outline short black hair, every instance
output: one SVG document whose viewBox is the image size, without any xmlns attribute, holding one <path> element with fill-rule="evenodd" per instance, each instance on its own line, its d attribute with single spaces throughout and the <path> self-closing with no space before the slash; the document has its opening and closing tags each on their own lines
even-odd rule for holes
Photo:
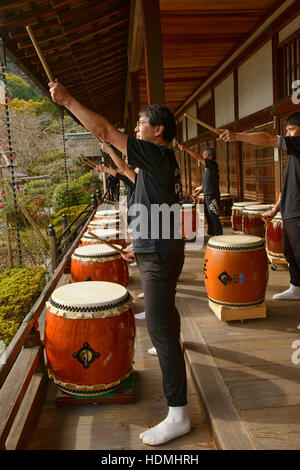
<svg viewBox="0 0 300 470">
<path fill-rule="evenodd" d="M 300 112 L 295 112 L 287 118 L 287 124 L 294 125 L 296 125 L 300 127 Z"/>
<path fill-rule="evenodd" d="M 150 104 L 141 109 L 139 113 L 139 118 L 143 115 L 147 116 L 148 119 L 151 126 L 162 125 L 164 126 L 164 130 L 162 135 L 165 140 L 169 142 L 173 140 L 176 135 L 176 121 L 174 115 L 170 109 L 163 105 L 154 104 Z"/>
<path fill-rule="evenodd" d="M 207 151 L 209 155 L 212 155 L 212 160 L 216 160 L 216 152 L 214 148 L 210 147 L 207 147 L 203 150 L 206 151 Z"/>
</svg>

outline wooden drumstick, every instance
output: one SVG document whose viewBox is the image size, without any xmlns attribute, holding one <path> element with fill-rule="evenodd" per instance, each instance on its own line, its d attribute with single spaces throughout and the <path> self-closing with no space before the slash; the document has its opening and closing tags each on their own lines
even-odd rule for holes
<svg viewBox="0 0 300 470">
<path fill-rule="evenodd" d="M 89 232 L 92 237 L 104 243 L 109 246 L 109 247 L 113 249 L 121 254 L 123 254 L 123 250 L 121 249 L 120 249 L 113 244 L 104 239 L 102 239 L 96 235 L 91 231 Z"/>
<path fill-rule="evenodd" d="M 219 133 L 216 129 L 202 121 L 187 113 L 184 113 L 184 116 L 191 120 L 192 120 L 197 123 L 206 128 L 219 135 Z"/>
<path fill-rule="evenodd" d="M 50 81 L 54 81 L 54 78 L 45 59 L 43 54 L 35 38 L 30 25 L 27 25 L 26 28 L 27 31 L 35 49 L 42 64 L 49 80 Z"/>
<path fill-rule="evenodd" d="M 94 168 L 98 165 L 83 154 L 81 152 L 81 157 L 91 166 Z"/>
<path fill-rule="evenodd" d="M 30 25 L 27 25 L 26 28 L 27 31 L 35 49 L 40 60 L 43 66 L 49 80 L 49 81 L 53 82 L 54 78 L 47 63 L 41 50 L 35 38 L 32 30 Z M 98 136 L 93 135 L 95 138 L 99 140 L 100 144 L 105 142 Z"/>
</svg>

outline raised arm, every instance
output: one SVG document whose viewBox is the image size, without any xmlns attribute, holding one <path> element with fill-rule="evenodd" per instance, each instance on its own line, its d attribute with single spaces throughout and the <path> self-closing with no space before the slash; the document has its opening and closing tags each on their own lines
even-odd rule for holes
<svg viewBox="0 0 300 470">
<path fill-rule="evenodd" d="M 56 80 L 48 84 L 52 99 L 54 102 L 63 106 L 67 109 L 76 117 L 77 117 L 84 127 L 89 130 L 92 134 L 104 141 L 108 141 L 124 154 L 127 155 L 127 135 L 121 132 L 106 119 L 101 115 L 94 112 L 84 106 L 71 95 L 65 87 Z"/>
<path fill-rule="evenodd" d="M 133 182 L 135 183 L 135 179 L 136 175 L 135 171 L 117 154 L 109 144 L 105 143 L 100 143 L 100 147 L 103 151 L 109 155 L 116 165 L 119 170 Z"/>
<path fill-rule="evenodd" d="M 99 172 L 103 172 L 110 175 L 115 176 L 116 176 L 117 172 L 117 170 L 113 168 L 104 166 L 105 165 L 97 165 L 95 168 L 96 171 Z"/>
<path fill-rule="evenodd" d="M 262 146 L 275 147 L 277 144 L 277 136 L 266 132 L 253 132 L 255 133 L 237 132 L 226 129 L 216 129 L 219 133 L 221 139 L 226 142 L 235 142 L 239 141 L 255 145 Z"/>
<path fill-rule="evenodd" d="M 180 144 L 175 140 L 176 143 L 178 147 L 181 151 L 184 151 L 188 153 L 194 158 L 198 160 L 202 163 L 205 164 L 205 159 L 199 154 L 188 147 L 182 144 Z"/>
</svg>

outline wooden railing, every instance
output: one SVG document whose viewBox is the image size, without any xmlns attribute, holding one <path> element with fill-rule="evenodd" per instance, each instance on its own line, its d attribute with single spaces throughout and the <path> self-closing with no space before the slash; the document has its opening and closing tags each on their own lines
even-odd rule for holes
<svg viewBox="0 0 300 470">
<path fill-rule="evenodd" d="M 68 248 L 60 254 L 60 260 L 51 277 L 38 299 L 22 323 L 18 331 L 5 351 L 0 358 L 0 449 L 24 449 L 27 441 L 36 424 L 45 395 L 46 387 L 48 381 L 44 356 L 44 348 L 39 334 L 37 322 L 45 307 L 46 302 L 54 290 L 70 262 L 72 253 L 79 243 L 89 223 L 94 216 L 97 207 L 92 207 L 83 225 L 75 224 L 76 235 L 75 240 L 70 235 Z"/>
</svg>

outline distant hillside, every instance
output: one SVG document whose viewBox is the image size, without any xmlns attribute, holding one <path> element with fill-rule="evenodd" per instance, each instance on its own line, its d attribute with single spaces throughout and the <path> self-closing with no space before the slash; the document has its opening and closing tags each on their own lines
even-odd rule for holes
<svg viewBox="0 0 300 470">
<path fill-rule="evenodd" d="M 7 73 L 7 93 L 9 98 L 11 99 L 15 98 L 20 99 L 27 101 L 31 99 L 34 101 L 39 101 L 45 97 L 44 93 L 22 72 L 16 64 L 15 64 L 7 57 L 6 71 Z"/>
</svg>

